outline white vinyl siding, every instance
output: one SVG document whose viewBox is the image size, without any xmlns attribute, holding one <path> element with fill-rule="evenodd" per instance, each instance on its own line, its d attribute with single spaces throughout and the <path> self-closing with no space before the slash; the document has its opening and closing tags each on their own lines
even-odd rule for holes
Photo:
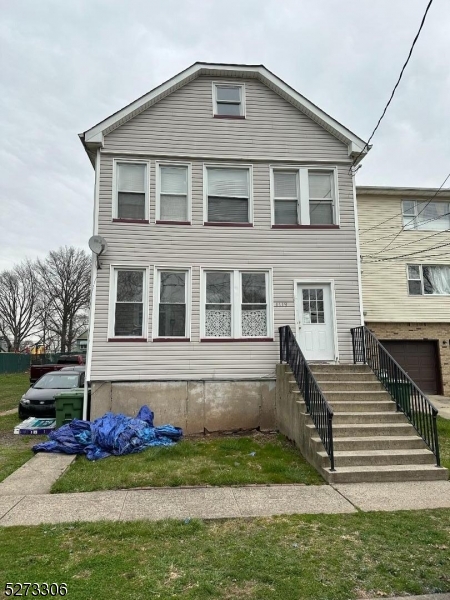
<svg viewBox="0 0 450 600">
<path fill-rule="evenodd" d="M 146 328 L 148 300 L 148 290 L 146 273 L 146 269 L 136 268 L 120 268 L 114 267 L 111 271 L 110 304 L 109 317 L 109 337 L 114 338 L 143 338 L 146 334 Z"/>
<path fill-rule="evenodd" d="M 241 223 L 251 223 L 251 179 L 252 171 L 250 167 L 229 167 L 207 166 L 205 169 L 205 221 L 210 222 Z"/>
<path fill-rule="evenodd" d="M 190 222 L 190 206 L 191 172 L 190 165 L 169 164 L 156 162 L 157 176 L 156 205 L 156 220 L 180 222 Z"/>
<path fill-rule="evenodd" d="M 142 220 L 148 220 L 148 167 L 146 163 L 117 161 L 115 163 L 115 181 L 114 206 L 113 217 L 119 219 Z"/>
<path fill-rule="evenodd" d="M 239 117 L 245 117 L 245 90 L 244 85 L 229 84 L 225 83 L 221 84 L 213 83 L 213 112 L 214 116 Z"/>
<path fill-rule="evenodd" d="M 272 225 L 328 225 L 339 224 L 337 169 L 328 169 L 308 167 L 301 167 L 296 169 L 288 168 L 272 168 L 271 175 Z"/>
<path fill-rule="evenodd" d="M 402 204 L 403 222 L 403 226 L 405 230 L 425 230 L 444 231 L 450 229 L 450 204 L 446 202 L 403 200 Z"/>
<path fill-rule="evenodd" d="M 270 271 L 238 270 L 208 270 L 203 271 L 202 314 L 203 327 L 202 338 L 260 338 L 273 337 L 270 314 L 272 302 L 270 275 Z"/>
</svg>

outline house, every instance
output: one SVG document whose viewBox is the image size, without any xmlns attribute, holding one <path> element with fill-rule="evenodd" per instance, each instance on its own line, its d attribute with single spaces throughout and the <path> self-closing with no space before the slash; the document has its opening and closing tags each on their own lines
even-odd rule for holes
<svg viewBox="0 0 450 600">
<path fill-rule="evenodd" d="M 383 343 L 390 353 L 426 393 L 450 395 L 450 260 L 447 246 L 450 242 L 450 189 L 383 187 L 357 187 L 357 197 L 362 263 L 363 305 L 366 324 Z"/>
<path fill-rule="evenodd" d="M 79 352 L 83 352 L 83 353 L 87 351 L 88 339 L 88 330 L 86 330 L 77 337 L 75 343 L 75 350 Z"/>
<path fill-rule="evenodd" d="M 262 66 L 197 63 L 79 135 L 95 170 L 94 234 L 104 237 L 108 248 L 93 268 L 93 297 L 86 378 L 92 382 L 91 417 L 96 418 L 108 409 L 133 414 L 145 402 L 153 408 L 158 422 L 173 422 L 189 433 L 244 428 L 275 428 L 275 368 L 279 360 L 278 327 L 289 324 L 296 332 L 308 360 L 347 363 L 353 362 L 350 329 L 362 323 L 355 194 L 350 165 L 355 158 L 361 159 L 367 150 L 361 139 Z"/>
</svg>

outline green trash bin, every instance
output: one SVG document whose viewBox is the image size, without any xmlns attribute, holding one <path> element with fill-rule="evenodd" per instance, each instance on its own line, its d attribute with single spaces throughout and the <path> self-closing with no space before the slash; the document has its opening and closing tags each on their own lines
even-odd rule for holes
<svg viewBox="0 0 450 600">
<path fill-rule="evenodd" d="M 68 423 L 74 419 L 82 419 L 83 406 L 84 392 L 84 388 L 75 388 L 67 391 L 62 392 L 55 397 L 56 419 L 56 428 L 60 427 L 64 424 Z"/>
<path fill-rule="evenodd" d="M 381 377 L 391 395 L 399 404 L 402 408 L 406 415 L 410 416 L 411 410 L 411 384 L 408 380 L 403 380 L 399 381 L 391 380 L 387 377 Z"/>
</svg>

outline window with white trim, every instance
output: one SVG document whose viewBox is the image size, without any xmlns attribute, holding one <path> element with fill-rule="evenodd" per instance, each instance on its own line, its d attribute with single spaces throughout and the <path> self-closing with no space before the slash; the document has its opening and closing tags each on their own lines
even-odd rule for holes
<svg viewBox="0 0 450 600">
<path fill-rule="evenodd" d="M 450 203 L 446 202 L 436 202 L 407 200 L 402 200 L 403 228 L 406 230 L 429 230 L 444 231 L 450 229 Z"/>
<path fill-rule="evenodd" d="M 157 337 L 162 338 L 170 338 L 172 337 L 187 338 L 189 329 L 188 324 L 189 317 L 188 306 L 189 271 L 185 270 L 179 270 L 161 269 L 157 271 L 158 277 L 157 318 Z"/>
<path fill-rule="evenodd" d="M 120 219 L 143 220 L 148 219 L 148 200 L 147 183 L 148 177 L 147 164 L 117 161 L 115 165 L 116 189 L 115 208 L 113 216 Z"/>
<path fill-rule="evenodd" d="M 422 265 L 408 265 L 408 285 L 409 295 L 450 295 L 450 265 Z"/>
<path fill-rule="evenodd" d="M 204 274 L 204 325 L 203 338 L 264 338 L 272 336 L 272 327 L 270 321 L 269 272 L 265 271 L 237 270 L 228 271 L 224 270 L 206 270 Z"/>
<path fill-rule="evenodd" d="M 187 165 L 178 165 L 158 164 L 158 192 L 156 211 L 156 219 L 163 221 L 172 221 L 185 222 L 189 221 L 189 169 Z"/>
<path fill-rule="evenodd" d="M 337 222 L 336 176 L 334 170 L 301 167 L 297 169 L 281 168 L 273 168 L 271 180 L 271 194 L 273 205 L 273 225 L 331 225 Z"/>
<path fill-rule="evenodd" d="M 244 85 L 226 84 L 213 84 L 214 103 L 214 116 L 235 117 L 245 117 L 244 92 Z"/>
<path fill-rule="evenodd" d="M 146 278 L 144 269 L 136 269 L 114 268 L 113 294 L 114 304 L 113 308 L 114 314 L 114 320 L 111 334 L 115 337 L 145 337 L 144 327 L 145 319 L 145 282 Z"/>
<path fill-rule="evenodd" d="M 251 171 L 249 167 L 242 168 L 234 167 L 206 167 L 206 222 L 213 222 L 244 223 L 250 223 L 251 205 Z"/>
</svg>

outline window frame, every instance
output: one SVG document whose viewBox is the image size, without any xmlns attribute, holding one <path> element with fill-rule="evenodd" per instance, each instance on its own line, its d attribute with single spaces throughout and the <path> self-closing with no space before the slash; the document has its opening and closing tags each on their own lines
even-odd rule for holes
<svg viewBox="0 0 450 600">
<path fill-rule="evenodd" d="M 212 98 L 213 118 L 218 118 L 244 120 L 246 119 L 246 97 L 245 82 L 216 81 L 212 81 Z M 225 103 L 236 104 L 235 102 L 217 101 L 217 87 L 235 87 L 240 88 L 240 115 L 224 115 L 218 114 L 217 107 L 218 104 Z"/>
<path fill-rule="evenodd" d="M 273 341 L 274 337 L 274 313 L 273 290 L 273 268 L 248 267 L 244 266 L 238 268 L 222 266 L 202 266 L 200 269 L 200 283 L 201 287 L 200 302 L 200 342 L 255 341 Z M 232 336 L 206 336 L 205 328 L 206 324 L 206 272 L 231 272 L 231 332 Z M 242 313 L 241 307 L 242 303 L 242 273 L 260 273 L 265 275 L 266 287 L 267 323 L 267 334 L 263 337 L 242 337 L 242 323 L 241 319 Z"/>
<path fill-rule="evenodd" d="M 254 215 L 253 182 L 253 164 L 239 164 L 207 163 L 203 163 L 203 225 L 209 226 L 240 227 L 253 227 Z M 208 221 L 208 169 L 243 169 L 248 171 L 249 185 L 248 210 L 248 222 L 216 221 Z"/>
<path fill-rule="evenodd" d="M 450 296 L 450 294 L 431 294 L 425 293 L 424 281 L 423 274 L 423 267 L 438 267 L 443 266 L 450 267 L 450 264 L 422 263 L 418 264 L 410 263 L 406 263 L 406 279 L 407 291 L 408 297 L 424 298 L 425 297 L 444 298 Z M 419 279 L 410 279 L 409 274 L 409 267 L 419 267 L 420 276 L 421 290 L 421 294 L 411 294 L 409 288 L 409 281 L 419 281 Z"/>
<path fill-rule="evenodd" d="M 192 267 L 181 266 L 179 267 L 171 265 L 172 266 L 154 266 L 153 281 L 153 304 L 152 327 L 152 342 L 190 342 L 192 336 L 191 331 L 192 287 Z M 185 303 L 186 307 L 185 320 L 185 336 L 171 336 L 159 337 L 159 307 L 160 301 L 161 279 L 160 274 L 163 272 L 185 273 Z"/>
<path fill-rule="evenodd" d="M 447 204 L 448 209 L 446 211 L 450 213 L 450 200 L 433 200 L 429 201 L 425 199 L 409 198 L 401 198 L 402 227 L 402 231 L 447 231 L 450 227 L 450 214 L 447 214 L 448 222 L 448 228 L 436 229 L 428 227 L 422 227 L 418 226 L 417 219 L 419 212 L 418 204 L 428 204 Z M 414 205 L 414 217 L 405 214 L 405 210 L 404 206 L 406 202 L 412 202 Z M 432 223 L 440 219 L 434 219 L 428 223 Z M 405 219 L 410 221 L 405 226 Z"/>
<path fill-rule="evenodd" d="M 336 229 L 340 227 L 339 185 L 338 176 L 338 166 L 309 165 L 270 165 L 270 193 L 271 215 L 271 227 L 283 229 L 298 228 L 325 229 Z M 298 188 L 298 224 L 275 224 L 275 191 L 274 172 L 278 171 L 297 172 Z M 333 223 L 329 224 L 310 224 L 310 209 L 309 176 L 309 172 L 320 172 L 333 174 L 333 183 L 332 187 L 333 195 Z"/>
<path fill-rule="evenodd" d="M 150 187 L 150 175 L 151 161 L 147 160 L 135 159 L 137 160 L 116 158 L 113 161 L 112 209 L 112 222 L 149 223 L 149 209 Z M 145 187 L 144 191 L 145 197 L 144 219 L 138 219 L 118 218 L 118 194 L 120 190 L 118 188 L 118 177 L 119 171 L 118 164 L 136 164 L 145 166 L 145 176 L 144 181 Z"/>
<path fill-rule="evenodd" d="M 149 303 L 149 267 L 141 265 L 116 264 L 110 265 L 109 294 L 108 328 L 107 335 L 107 341 L 148 341 L 148 325 Z M 117 273 L 120 271 L 143 271 L 143 311 L 142 336 L 119 336 L 115 335 L 115 313 L 117 294 Z"/>
<path fill-rule="evenodd" d="M 155 224 L 180 225 L 192 225 L 192 163 L 188 162 L 169 161 L 157 160 L 155 163 L 156 176 L 155 181 Z M 187 191 L 186 195 L 187 207 L 187 221 L 174 221 L 162 220 L 160 219 L 161 199 L 161 167 L 182 167 L 187 168 Z"/>
</svg>

